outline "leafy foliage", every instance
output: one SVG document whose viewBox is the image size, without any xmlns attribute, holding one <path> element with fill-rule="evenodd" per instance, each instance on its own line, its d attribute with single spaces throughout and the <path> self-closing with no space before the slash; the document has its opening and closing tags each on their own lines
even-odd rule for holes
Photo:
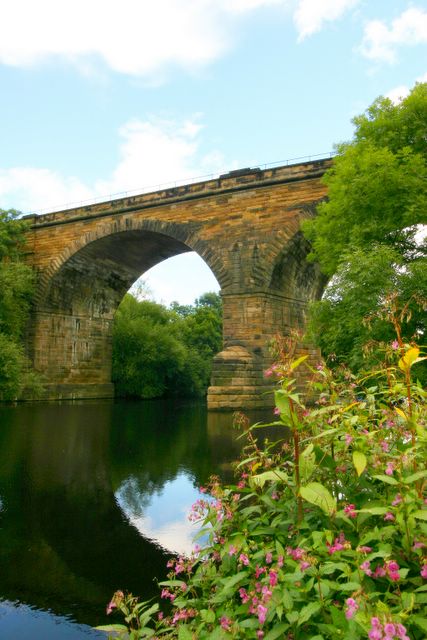
<svg viewBox="0 0 427 640">
<path fill-rule="evenodd" d="M 0 399 L 7 400 L 15 398 L 23 387 L 31 387 L 34 392 L 39 386 L 35 374 L 30 372 L 27 360 L 25 356 L 22 341 L 32 300 L 34 277 L 33 270 L 22 262 L 22 257 L 25 246 L 25 231 L 27 227 L 26 223 L 18 218 L 18 213 L 14 210 L 0 210 L 0 289 L 1 293 L 0 302 Z"/>
<path fill-rule="evenodd" d="M 380 98 L 362 115 L 354 119 L 355 133 L 353 142 L 338 145 L 338 155 L 331 170 L 324 176 L 330 198 L 318 207 L 318 215 L 302 225 L 313 246 L 312 257 L 320 261 L 323 271 L 332 278 L 322 301 L 312 304 L 309 332 L 326 356 L 333 354 L 338 363 L 345 361 L 356 372 L 379 361 L 379 350 L 372 348 L 375 342 L 388 342 L 391 330 L 378 316 L 372 321 L 387 296 L 394 290 L 401 300 L 410 301 L 410 320 L 404 327 L 405 339 L 423 341 L 426 334 L 425 303 L 427 296 L 427 247 L 422 225 L 426 223 L 427 194 L 427 83 L 417 84 L 408 97 L 396 105 L 386 98 Z M 363 322 L 368 315 L 372 322 Z"/>
<path fill-rule="evenodd" d="M 424 639 L 426 631 L 427 595 L 427 516 L 425 492 L 427 478 L 426 393 L 419 384 L 411 383 L 411 373 L 423 360 L 419 347 L 403 344 L 398 333 L 398 347 L 389 346 L 395 362 L 372 377 L 384 380 L 374 385 L 371 378 L 357 381 L 349 372 L 340 380 L 320 364 L 311 374 L 319 398 L 315 406 L 306 407 L 294 387 L 294 372 L 299 363 L 284 360 L 274 367 L 279 382 L 275 393 L 278 441 L 261 447 L 255 436 L 258 424 L 247 430 L 248 443 L 244 457 L 237 466 L 238 483 L 223 487 L 214 477 L 209 487 L 211 498 L 198 500 L 189 517 L 204 524 L 200 535 L 210 541 L 201 549 L 196 547 L 191 557 L 180 557 L 170 562 L 170 579 L 161 583 L 161 597 L 170 604 L 165 608 L 156 603 L 139 603 L 135 597 L 116 591 L 107 612 L 116 608 L 124 614 L 126 624 L 103 627 L 123 638 L 177 638 L 181 640 L 224 640 L 228 638 L 345 640 Z"/>
<path fill-rule="evenodd" d="M 113 335 L 113 377 L 118 395 L 148 398 L 159 397 L 165 395 L 196 396 L 204 394 L 209 383 L 212 357 L 221 349 L 222 334 L 221 303 L 218 294 L 208 293 L 197 300 L 194 306 L 181 306 L 173 303 L 170 309 L 148 300 L 138 301 L 127 293 L 116 314 Z"/>
<path fill-rule="evenodd" d="M 388 98 L 380 98 L 362 115 L 353 119 L 356 129 L 353 142 L 338 145 L 338 153 L 333 166 L 327 173 L 324 180 L 328 187 L 328 200 L 318 207 L 318 216 L 304 223 L 304 232 L 313 244 L 313 256 L 320 261 L 323 271 L 331 277 L 340 265 L 343 252 L 347 254 L 355 248 L 365 248 L 373 243 L 390 245 L 408 261 L 426 254 L 426 246 L 416 242 L 417 225 L 425 223 L 425 213 L 427 206 L 427 92 L 427 82 L 416 85 L 408 97 L 395 106 Z"/>
</svg>

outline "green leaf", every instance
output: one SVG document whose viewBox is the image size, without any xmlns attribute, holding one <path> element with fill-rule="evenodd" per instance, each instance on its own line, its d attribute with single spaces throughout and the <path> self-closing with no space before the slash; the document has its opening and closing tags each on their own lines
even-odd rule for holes
<svg viewBox="0 0 427 640">
<path fill-rule="evenodd" d="M 417 616 L 411 616 L 411 621 L 415 623 L 418 627 L 427 632 L 427 619 Z"/>
<path fill-rule="evenodd" d="M 186 625 L 179 625 L 178 630 L 178 640 L 193 640 L 193 635 L 188 626 Z"/>
<path fill-rule="evenodd" d="M 292 597 L 290 593 L 287 589 L 283 589 L 282 601 L 285 608 L 288 611 L 292 610 L 293 606 L 293 601 Z"/>
<path fill-rule="evenodd" d="M 355 591 L 360 590 L 361 586 L 359 583 L 355 582 L 349 582 L 347 583 L 339 583 L 340 590 L 343 591 Z"/>
<path fill-rule="evenodd" d="M 414 511 L 411 515 L 416 518 L 419 519 L 427 521 L 427 510 L 416 510 L 418 511 Z"/>
<path fill-rule="evenodd" d="M 96 626 L 95 629 L 108 632 L 117 632 L 119 633 L 124 632 L 128 632 L 128 628 L 124 625 L 118 624 L 113 624 L 109 625 L 106 625 Z"/>
<path fill-rule="evenodd" d="M 175 579 L 174 580 L 170 580 L 162 581 L 158 583 L 160 586 L 181 587 L 186 584 L 184 581 Z"/>
<path fill-rule="evenodd" d="M 354 465 L 358 475 L 360 477 L 367 465 L 367 459 L 364 453 L 361 452 L 356 450 L 357 451 L 353 451 L 353 455 L 352 456 Z"/>
<path fill-rule="evenodd" d="M 226 578 L 222 578 L 220 581 L 223 585 L 224 589 L 229 590 L 239 583 L 242 579 L 247 577 L 247 571 L 240 571 L 240 572 L 232 576 Z"/>
<path fill-rule="evenodd" d="M 295 369 L 303 362 L 308 358 L 308 355 L 303 355 L 291 363 L 290 367 L 291 371 Z"/>
<path fill-rule="evenodd" d="M 381 481 L 391 485 L 398 485 L 399 483 L 394 477 L 380 474 L 381 475 L 374 475 L 373 478 L 374 478 Z"/>
<path fill-rule="evenodd" d="M 403 478 L 403 482 L 406 484 L 410 484 L 425 477 L 427 477 L 427 469 L 426 469 L 419 471 L 405 478 Z"/>
<path fill-rule="evenodd" d="M 298 620 L 299 616 L 298 612 L 294 611 L 292 611 L 285 614 L 290 624 L 294 624 Z"/>
<path fill-rule="evenodd" d="M 202 609 L 200 612 L 202 620 L 208 624 L 211 624 L 215 622 L 215 614 L 213 610 L 211 609 Z"/>
<path fill-rule="evenodd" d="M 313 616 L 321 609 L 321 604 L 318 602 L 312 602 L 302 608 L 299 615 L 298 620 L 298 626 L 299 626 L 306 622 Z"/>
<path fill-rule="evenodd" d="M 386 507 L 373 507 L 369 508 L 364 508 L 360 509 L 360 513 L 368 513 L 372 515 L 383 515 L 388 512 L 388 508 Z"/>
<path fill-rule="evenodd" d="M 266 481 L 279 482 L 277 481 L 284 482 L 288 482 L 288 475 L 282 471 L 278 469 L 274 470 L 270 470 L 257 475 L 250 478 L 250 481 L 256 486 L 262 488 Z"/>
<path fill-rule="evenodd" d="M 320 507 L 324 511 L 329 514 L 331 514 L 336 511 L 336 501 L 327 488 L 319 483 L 314 482 L 300 488 L 300 494 L 303 499 L 310 503 Z"/>
<path fill-rule="evenodd" d="M 267 634 L 264 638 L 264 640 L 275 640 L 281 636 L 288 628 L 289 630 L 289 624 L 287 623 L 280 623 L 272 628 Z"/>
</svg>

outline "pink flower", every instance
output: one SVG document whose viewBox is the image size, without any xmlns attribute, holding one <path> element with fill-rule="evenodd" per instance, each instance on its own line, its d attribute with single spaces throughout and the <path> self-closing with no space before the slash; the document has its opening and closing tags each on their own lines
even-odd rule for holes
<svg viewBox="0 0 427 640">
<path fill-rule="evenodd" d="M 277 566 L 280 568 L 283 567 L 284 561 L 284 559 L 282 555 L 281 554 L 278 558 L 277 562 Z"/>
<path fill-rule="evenodd" d="M 394 515 L 390 512 L 387 512 L 384 516 L 384 521 L 391 521 L 391 522 L 395 520 L 395 519 Z"/>
<path fill-rule="evenodd" d="M 107 606 L 106 610 L 106 614 L 109 615 L 111 614 L 113 610 L 117 607 L 116 602 L 115 604 L 114 600 L 111 600 Z"/>
<path fill-rule="evenodd" d="M 414 551 L 418 549 L 424 548 L 426 546 L 423 542 L 415 540 L 412 548 Z"/>
<path fill-rule="evenodd" d="M 345 615 L 347 619 L 349 619 L 353 618 L 357 610 L 358 610 L 359 606 L 356 601 L 352 598 L 348 598 L 346 601 L 347 608 L 345 612 Z"/>
<path fill-rule="evenodd" d="M 341 532 L 339 536 L 335 539 L 333 544 L 331 546 L 331 544 L 327 542 L 328 549 L 328 553 L 331 555 L 336 552 L 351 548 L 351 543 L 345 539 L 345 535 Z"/>
<path fill-rule="evenodd" d="M 257 580 L 262 574 L 266 572 L 266 571 L 265 567 L 261 567 L 257 566 L 255 572 L 255 576 Z"/>
<path fill-rule="evenodd" d="M 277 571 L 271 570 L 270 569 L 269 576 L 269 583 L 271 587 L 273 587 L 277 585 L 278 581 L 278 576 Z"/>
<path fill-rule="evenodd" d="M 383 452 L 388 452 L 389 450 L 389 443 L 387 441 L 383 440 L 380 443 L 381 449 L 382 447 Z"/>
<path fill-rule="evenodd" d="M 268 610 L 264 605 L 260 604 L 258 604 L 257 608 L 257 612 L 259 623 L 262 624 L 265 622 L 267 616 Z"/>
<path fill-rule="evenodd" d="M 402 640 L 410 640 L 408 636 L 407 635 L 407 631 L 403 624 L 398 623 L 396 626 L 396 631 L 397 637 L 401 639 Z"/>
<path fill-rule="evenodd" d="M 274 415 L 278 415 L 277 416 L 281 414 L 279 413 L 281 413 L 279 408 L 277 407 L 275 407 L 273 411 Z"/>
<path fill-rule="evenodd" d="M 235 555 L 237 553 L 237 549 L 234 545 L 230 545 L 228 552 L 228 555 L 231 556 Z"/>
<path fill-rule="evenodd" d="M 265 558 L 266 565 L 267 564 L 271 564 L 272 563 L 272 559 L 273 557 L 271 552 L 267 552 Z"/>
<path fill-rule="evenodd" d="M 349 446 L 353 440 L 353 437 L 349 434 L 345 434 L 345 440 L 346 446 Z"/>
<path fill-rule="evenodd" d="M 360 568 L 366 575 L 371 576 L 372 576 L 372 571 L 370 567 L 370 561 L 366 560 L 360 566 Z"/>
<path fill-rule="evenodd" d="M 388 462 L 385 470 L 385 474 L 389 476 L 392 476 L 394 471 L 394 463 L 392 462 Z"/>
<path fill-rule="evenodd" d="M 243 553 L 241 553 L 239 557 L 239 560 L 243 565 L 248 566 L 249 564 L 249 559 L 247 555 Z"/>
<path fill-rule="evenodd" d="M 371 640 L 382 640 L 383 638 L 383 630 L 382 625 L 377 617 L 372 617 L 371 622 L 371 628 L 368 634 L 368 638 Z"/>
<path fill-rule="evenodd" d="M 262 640 L 263 637 L 264 639 L 264 632 L 261 630 L 257 630 L 257 634 L 256 634 L 258 639 L 261 640 Z"/>
<path fill-rule="evenodd" d="M 232 622 L 231 619 L 225 616 L 222 616 L 220 619 L 220 625 L 223 630 L 227 631 L 231 631 L 231 626 Z"/>
<path fill-rule="evenodd" d="M 391 344 L 391 346 L 393 350 L 397 350 L 399 348 L 399 344 L 397 340 L 394 340 Z"/>
<path fill-rule="evenodd" d="M 301 561 L 300 564 L 300 570 L 303 571 L 307 570 L 311 565 L 310 566 L 310 562 L 306 561 Z"/>
<path fill-rule="evenodd" d="M 344 513 L 350 518 L 356 518 L 357 516 L 357 514 L 355 510 L 355 505 L 353 504 L 349 504 L 344 507 Z"/>
<path fill-rule="evenodd" d="M 392 623 L 386 623 L 384 626 L 384 631 L 386 635 L 386 640 L 389 638 L 393 638 L 394 637 L 396 633 L 396 629 L 394 624 Z"/>
<path fill-rule="evenodd" d="M 371 553 L 372 551 L 372 547 L 367 546 L 363 545 L 358 547 L 357 547 L 356 551 L 360 552 L 361 553 Z"/>
<path fill-rule="evenodd" d="M 402 502 L 402 497 L 400 493 L 398 493 L 395 497 L 393 501 L 392 502 L 392 506 L 396 506 Z"/>
<path fill-rule="evenodd" d="M 386 569 L 388 577 L 393 581 L 400 581 L 399 567 L 398 563 L 394 561 L 388 561 L 384 564 L 384 568 Z"/>
<path fill-rule="evenodd" d="M 249 595 L 247 593 L 246 589 L 242 588 L 239 589 L 239 594 L 242 601 L 242 603 L 247 603 L 250 599 Z"/>
<path fill-rule="evenodd" d="M 420 574 L 423 579 L 427 579 L 427 563 L 424 563 L 421 569 L 421 570 Z"/>
<path fill-rule="evenodd" d="M 381 577 L 385 577 L 386 575 L 386 570 L 383 568 L 385 567 L 377 566 L 373 574 L 373 577 L 376 578 Z"/>
</svg>

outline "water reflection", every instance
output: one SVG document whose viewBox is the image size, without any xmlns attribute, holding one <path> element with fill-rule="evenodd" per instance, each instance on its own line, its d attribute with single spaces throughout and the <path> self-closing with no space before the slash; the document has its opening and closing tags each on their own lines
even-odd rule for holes
<svg viewBox="0 0 427 640">
<path fill-rule="evenodd" d="M 111 402 L 85 403 L 77 404 L 39 404 L 0 408 L 0 493 L 3 509 L 0 513 L 0 564 L 2 577 L 0 595 L 4 600 L 20 602 L 91 625 L 105 623 L 103 608 L 114 590 L 121 588 L 149 597 L 158 591 L 152 579 L 164 577 L 169 551 L 187 550 L 192 532 L 185 513 L 197 497 L 197 487 L 205 483 L 211 473 L 218 473 L 228 480 L 231 476 L 230 461 L 238 456 L 239 446 L 230 427 L 231 416 L 208 414 L 203 406 L 156 402 L 135 403 Z M 5 618 L 0 615 L 0 637 Z M 75 638 L 83 637 L 76 631 Z"/>
<path fill-rule="evenodd" d="M 129 521 L 142 535 L 155 541 L 168 551 L 179 554 L 190 554 L 193 544 L 193 539 L 198 527 L 188 519 L 189 506 L 201 496 L 187 473 L 181 472 L 172 480 L 166 482 L 161 491 L 157 492 L 148 503 L 145 495 L 139 491 L 139 485 L 135 477 L 129 478 L 123 484 L 116 493 L 117 502 Z"/>
</svg>

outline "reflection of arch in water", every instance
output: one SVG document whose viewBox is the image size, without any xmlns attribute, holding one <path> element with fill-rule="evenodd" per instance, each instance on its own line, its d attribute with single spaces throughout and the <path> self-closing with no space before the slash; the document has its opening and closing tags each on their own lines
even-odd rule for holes
<svg viewBox="0 0 427 640">
<path fill-rule="evenodd" d="M 39 404 L 0 408 L 0 492 L 7 506 L 0 532 L 0 564 L 2 568 L 2 596 L 11 599 L 18 598 L 36 606 L 48 607 L 59 613 L 72 612 L 79 621 L 95 622 L 101 615 L 112 593 L 119 588 L 132 590 L 146 599 L 157 593 L 153 577 L 162 579 L 166 572 L 167 552 L 148 538 L 151 531 L 138 532 L 129 516 L 134 506 L 148 505 L 164 486 L 184 474 L 195 489 L 206 482 L 211 473 L 223 469 L 227 461 L 238 456 L 238 445 L 234 441 L 235 433 L 229 428 L 231 419 L 228 415 L 208 413 L 202 405 L 167 402 L 103 402 Z M 133 478 L 133 504 L 128 514 L 117 502 L 117 490 Z"/>
</svg>

